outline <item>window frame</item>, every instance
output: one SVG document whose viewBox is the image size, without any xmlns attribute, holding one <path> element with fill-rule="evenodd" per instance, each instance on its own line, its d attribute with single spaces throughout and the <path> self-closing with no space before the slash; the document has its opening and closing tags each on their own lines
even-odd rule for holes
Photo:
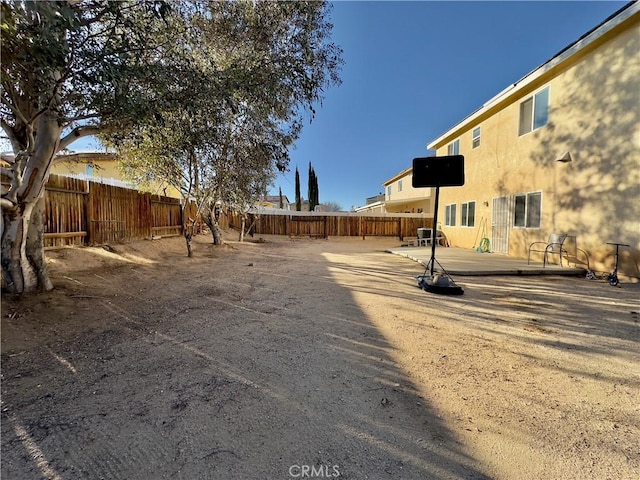
<svg viewBox="0 0 640 480">
<path fill-rule="evenodd" d="M 454 227 L 456 226 L 457 203 L 452 203 L 454 204 L 449 204 L 445 205 L 445 226 L 449 226 Z"/>
<path fill-rule="evenodd" d="M 540 229 L 542 221 L 542 191 L 535 191 L 513 195 L 513 228 L 532 229 Z M 536 204 L 531 202 L 531 200 L 536 198 L 538 199 L 537 203 L 537 212 L 532 212 L 531 207 Z M 523 207 L 519 207 L 519 200 L 524 200 Z M 537 225 L 535 222 L 531 222 L 537 218 Z M 519 220 L 519 214 L 521 218 Z"/>
<path fill-rule="evenodd" d="M 401 192 L 402 190 L 403 185 L 403 181 L 402 180 L 398 180 L 398 192 Z"/>
<path fill-rule="evenodd" d="M 467 227 L 471 228 L 475 227 L 475 219 L 476 201 L 470 201 L 461 203 L 460 220 L 461 220 L 460 225 L 462 227 Z M 471 217 L 468 215 L 471 210 L 473 213 Z M 472 209 L 469 208 L 472 207 Z"/>
<path fill-rule="evenodd" d="M 472 130 L 472 149 L 478 148 L 480 146 L 481 142 L 481 126 L 478 126 Z M 476 136 L 476 132 L 477 130 L 477 134 Z"/>
<path fill-rule="evenodd" d="M 390 199 L 392 194 L 392 185 L 388 185 L 387 188 L 387 195 L 388 199 Z"/>
<path fill-rule="evenodd" d="M 519 105 L 518 128 L 518 136 L 522 136 L 532 132 L 548 124 L 549 120 L 550 86 L 547 85 L 521 101 Z M 524 106 L 530 102 L 531 103 L 530 112 L 526 112 L 529 108 Z M 546 102 L 543 104 L 540 103 L 542 98 L 546 98 Z M 544 113 L 544 120 L 537 120 Z M 529 119 L 522 117 L 528 115 Z M 523 127 L 526 120 L 526 125 Z"/>
<path fill-rule="evenodd" d="M 455 155 L 459 155 L 460 147 L 459 148 L 460 143 L 460 139 L 457 139 L 447 145 L 447 155 L 450 156 Z"/>
</svg>

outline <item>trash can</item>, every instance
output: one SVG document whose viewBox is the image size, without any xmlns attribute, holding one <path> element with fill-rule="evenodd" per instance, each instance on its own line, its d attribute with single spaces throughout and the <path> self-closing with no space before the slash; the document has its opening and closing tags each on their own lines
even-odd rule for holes
<svg viewBox="0 0 640 480">
<path fill-rule="evenodd" d="M 418 227 L 417 232 L 418 239 L 430 239 L 431 237 L 431 229 L 429 228 L 419 228 Z"/>
</svg>

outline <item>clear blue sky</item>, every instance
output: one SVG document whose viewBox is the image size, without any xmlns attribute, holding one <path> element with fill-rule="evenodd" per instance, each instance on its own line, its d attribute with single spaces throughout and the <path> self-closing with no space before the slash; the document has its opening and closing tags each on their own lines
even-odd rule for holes
<svg viewBox="0 0 640 480">
<path fill-rule="evenodd" d="M 329 89 L 313 123 L 306 125 L 291 155 L 290 172 L 278 177 L 271 194 L 277 194 L 279 186 L 292 202 L 295 198 L 294 175 L 296 164 L 300 170 L 302 196 L 306 198 L 308 163 L 313 164 L 319 183 L 320 202 L 335 201 L 345 210 L 365 204 L 365 198 L 382 192 L 382 182 L 410 166 L 413 158 L 430 155 L 425 146 L 502 90 L 539 66 L 623 6 L 627 2 L 425 2 L 340 2 L 335 2 L 331 17 L 334 25 L 333 40 L 344 49 L 343 84 Z"/>
<path fill-rule="evenodd" d="M 297 165 L 300 171 L 302 196 L 306 198 L 309 161 L 313 164 L 318 179 L 321 202 L 335 201 L 345 210 L 364 204 L 366 198 L 382 192 L 382 182 L 410 166 L 413 158 L 430 155 L 425 146 L 502 90 L 539 66 L 623 6 L 626 2 L 602 1 L 469 2 L 449 1 L 443 2 L 421 1 L 408 2 L 336 1 L 331 15 L 334 41 L 343 48 L 345 64 L 342 71 L 342 85 L 328 90 L 313 122 L 306 125 L 291 155 L 290 171 L 278 177 L 269 194 L 277 195 L 279 186 L 291 202 L 295 200 L 294 173 Z M 96 142 L 86 140 L 72 144 L 71 148 L 77 150 L 97 147 Z"/>
</svg>

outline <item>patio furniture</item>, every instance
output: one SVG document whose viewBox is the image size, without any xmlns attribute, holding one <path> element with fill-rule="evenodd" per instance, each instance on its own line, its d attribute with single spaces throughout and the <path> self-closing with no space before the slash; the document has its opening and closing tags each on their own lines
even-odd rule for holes
<svg viewBox="0 0 640 480">
<path fill-rule="evenodd" d="M 586 265 L 588 271 L 590 268 L 588 254 L 583 250 L 577 247 L 576 236 L 563 233 L 552 233 L 546 242 L 534 242 L 529 245 L 528 254 L 528 264 L 530 264 L 531 254 L 535 252 L 543 254 L 543 269 L 549 261 L 549 255 L 558 255 L 560 266 L 563 266 L 563 258 L 569 267 L 569 263 Z"/>
<path fill-rule="evenodd" d="M 409 245 L 417 247 L 427 246 L 431 246 L 432 238 L 432 229 L 420 228 L 418 230 L 418 238 L 416 239 L 409 240 Z M 438 229 L 436 236 L 436 241 L 438 245 L 445 246 L 449 246 L 446 237 L 442 231 Z"/>
</svg>

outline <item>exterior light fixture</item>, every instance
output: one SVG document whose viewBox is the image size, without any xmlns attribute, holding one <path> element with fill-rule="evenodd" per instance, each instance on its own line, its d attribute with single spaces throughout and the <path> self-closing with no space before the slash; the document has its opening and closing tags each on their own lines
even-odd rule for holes
<svg viewBox="0 0 640 480">
<path fill-rule="evenodd" d="M 565 153 L 560 157 L 556 159 L 557 162 L 566 163 L 572 162 L 572 158 L 570 152 L 566 151 L 568 152 Z"/>
</svg>

